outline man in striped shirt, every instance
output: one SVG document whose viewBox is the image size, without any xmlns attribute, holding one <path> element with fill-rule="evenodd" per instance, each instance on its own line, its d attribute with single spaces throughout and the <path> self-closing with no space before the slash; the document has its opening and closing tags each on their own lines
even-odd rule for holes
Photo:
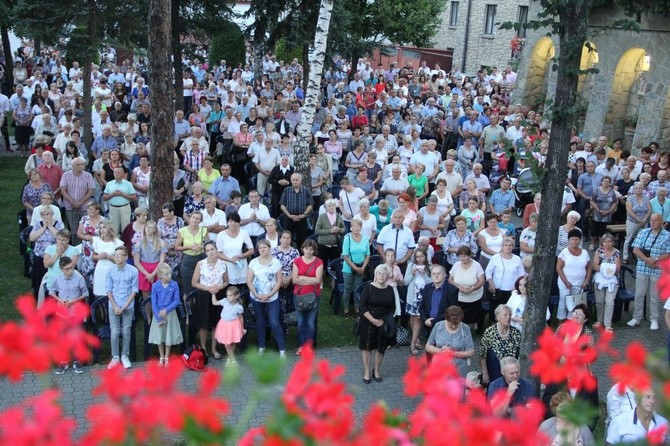
<svg viewBox="0 0 670 446">
<path fill-rule="evenodd" d="M 302 186 L 302 176 L 296 172 L 291 175 L 291 187 L 285 189 L 282 194 L 280 201 L 281 210 L 284 215 L 282 227 L 296 234 L 297 245 L 300 247 L 307 237 L 308 228 L 307 225 L 307 217 L 312 211 L 313 205 L 312 196 L 309 190 Z"/>
</svg>

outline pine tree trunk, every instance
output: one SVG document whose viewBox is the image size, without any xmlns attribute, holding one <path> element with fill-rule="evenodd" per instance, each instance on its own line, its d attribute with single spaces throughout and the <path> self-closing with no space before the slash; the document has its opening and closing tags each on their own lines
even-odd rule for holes
<svg viewBox="0 0 670 446">
<path fill-rule="evenodd" d="M 82 90 L 83 98 L 83 104 L 84 112 L 82 120 L 83 141 L 89 149 L 92 145 L 93 138 L 92 131 L 92 112 L 91 81 L 91 68 L 92 60 L 87 50 L 82 61 L 83 91 Z"/>
<path fill-rule="evenodd" d="M 572 125 L 577 116 L 572 110 L 577 96 L 578 77 L 583 43 L 587 38 L 587 20 L 590 1 L 568 0 L 565 15 L 560 17 L 563 31 L 559 36 L 559 64 L 554 101 L 552 108 L 552 121 L 548 155 L 545 165 L 546 172 L 543 182 L 542 197 L 532 267 L 527 283 L 528 298 L 524 316 L 524 325 L 520 351 L 521 369 L 527 372 L 530 368 L 529 355 L 538 348 L 537 339 L 546 327 L 545 315 L 555 270 L 557 238 L 560 225 L 561 207 L 566 175 Z M 535 380 L 536 392 L 539 396 L 540 383 Z"/>
<path fill-rule="evenodd" d="M 151 90 L 152 109 L 151 142 L 151 163 L 152 169 L 150 189 L 150 214 L 156 221 L 161 215 L 161 208 L 163 204 L 173 202 L 173 162 L 174 158 L 173 137 L 174 132 L 173 95 L 172 77 L 166 74 L 172 72 L 171 59 L 171 0 L 150 0 L 148 21 L 149 31 L 149 70 L 152 81 Z"/>
<path fill-rule="evenodd" d="M 323 73 L 328 34 L 333 6 L 333 0 L 321 0 L 319 16 L 315 33 L 314 46 L 314 50 L 310 65 L 309 76 L 301 118 L 298 128 L 298 137 L 295 148 L 294 159 L 295 168 L 303 177 L 303 185 L 307 185 L 311 184 L 308 160 L 309 156 L 308 139 L 310 135 L 318 100 L 319 100 L 320 81 Z"/>
</svg>

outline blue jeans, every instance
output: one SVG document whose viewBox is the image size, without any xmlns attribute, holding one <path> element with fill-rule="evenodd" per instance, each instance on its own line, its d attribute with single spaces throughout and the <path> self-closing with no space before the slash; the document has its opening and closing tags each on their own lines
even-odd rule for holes
<svg viewBox="0 0 670 446">
<path fill-rule="evenodd" d="M 112 306 L 110 302 L 108 306 L 110 326 L 110 340 L 112 357 L 119 358 L 119 336 L 122 336 L 122 342 L 121 356 L 129 356 L 129 352 L 131 336 L 131 330 L 134 314 L 134 304 L 131 305 L 123 311 L 121 315 L 116 315 Z"/>
<path fill-rule="evenodd" d="M 260 302 L 253 299 L 251 300 L 255 315 L 256 315 L 256 327 L 258 339 L 258 344 L 259 348 L 265 348 L 265 335 L 267 326 L 267 322 L 269 322 L 279 349 L 281 351 L 285 350 L 285 341 L 283 331 L 280 324 L 280 302 L 278 298 L 270 302 Z"/>
<path fill-rule="evenodd" d="M 349 309 L 349 304 L 352 295 L 364 281 L 364 277 L 365 276 L 353 273 L 343 273 L 344 283 L 343 308 L 346 313 Z M 354 298 L 354 304 L 355 308 L 359 308 L 359 302 Z"/>
<path fill-rule="evenodd" d="M 315 324 L 318 311 L 318 306 L 321 298 L 317 298 L 317 305 L 313 310 L 303 311 L 297 310 L 298 307 L 295 295 L 294 297 L 294 304 L 296 309 L 298 338 L 298 345 L 302 346 L 310 340 L 313 344 L 315 332 Z"/>
</svg>

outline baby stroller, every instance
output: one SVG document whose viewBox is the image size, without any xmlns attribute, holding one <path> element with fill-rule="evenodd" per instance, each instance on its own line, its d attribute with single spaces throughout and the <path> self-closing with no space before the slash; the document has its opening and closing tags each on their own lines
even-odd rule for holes
<svg viewBox="0 0 670 446">
<path fill-rule="evenodd" d="M 533 203 L 535 192 L 539 185 L 538 179 L 533 173 L 530 168 L 524 168 L 519 174 L 515 182 L 513 178 L 513 188 L 516 199 L 516 212 L 518 217 L 522 217 L 525 207 L 529 204 Z"/>
</svg>

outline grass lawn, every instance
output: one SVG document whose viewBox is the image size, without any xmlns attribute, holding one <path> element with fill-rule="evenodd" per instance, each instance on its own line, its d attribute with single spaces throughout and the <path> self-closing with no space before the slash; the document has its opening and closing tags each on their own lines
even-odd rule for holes
<svg viewBox="0 0 670 446">
<path fill-rule="evenodd" d="M 23 276 L 23 260 L 19 252 L 19 243 L 17 213 L 23 209 L 21 198 L 22 189 L 26 179 L 24 169 L 25 159 L 17 157 L 3 157 L 0 163 L 0 188 L 3 192 L 0 196 L 0 244 L 3 248 L 0 257 L 0 315 L 1 320 L 14 319 L 18 316 L 14 306 L 14 299 L 21 293 L 30 292 L 31 286 L 30 281 Z"/>
<path fill-rule="evenodd" d="M 26 178 L 23 168 L 25 159 L 16 157 L 3 157 L 0 163 L 0 190 L 7 192 L 0 195 L 0 246 L 4 247 L 0 262 L 0 315 L 1 320 L 15 319 L 18 315 L 14 307 L 14 300 L 19 294 L 32 291 L 30 281 L 23 276 L 23 260 L 20 256 L 19 250 L 17 214 L 23 208 L 20 199 L 20 195 Z M 329 286 L 323 292 L 318 324 L 318 342 L 320 347 L 337 347 L 354 345 L 356 340 L 352 334 L 353 316 L 346 320 L 341 316 L 333 315 L 332 307 L 328 303 L 331 291 Z M 288 347 L 294 347 L 296 342 L 295 328 L 289 331 Z M 256 344 L 254 339 L 250 345 Z"/>
</svg>

